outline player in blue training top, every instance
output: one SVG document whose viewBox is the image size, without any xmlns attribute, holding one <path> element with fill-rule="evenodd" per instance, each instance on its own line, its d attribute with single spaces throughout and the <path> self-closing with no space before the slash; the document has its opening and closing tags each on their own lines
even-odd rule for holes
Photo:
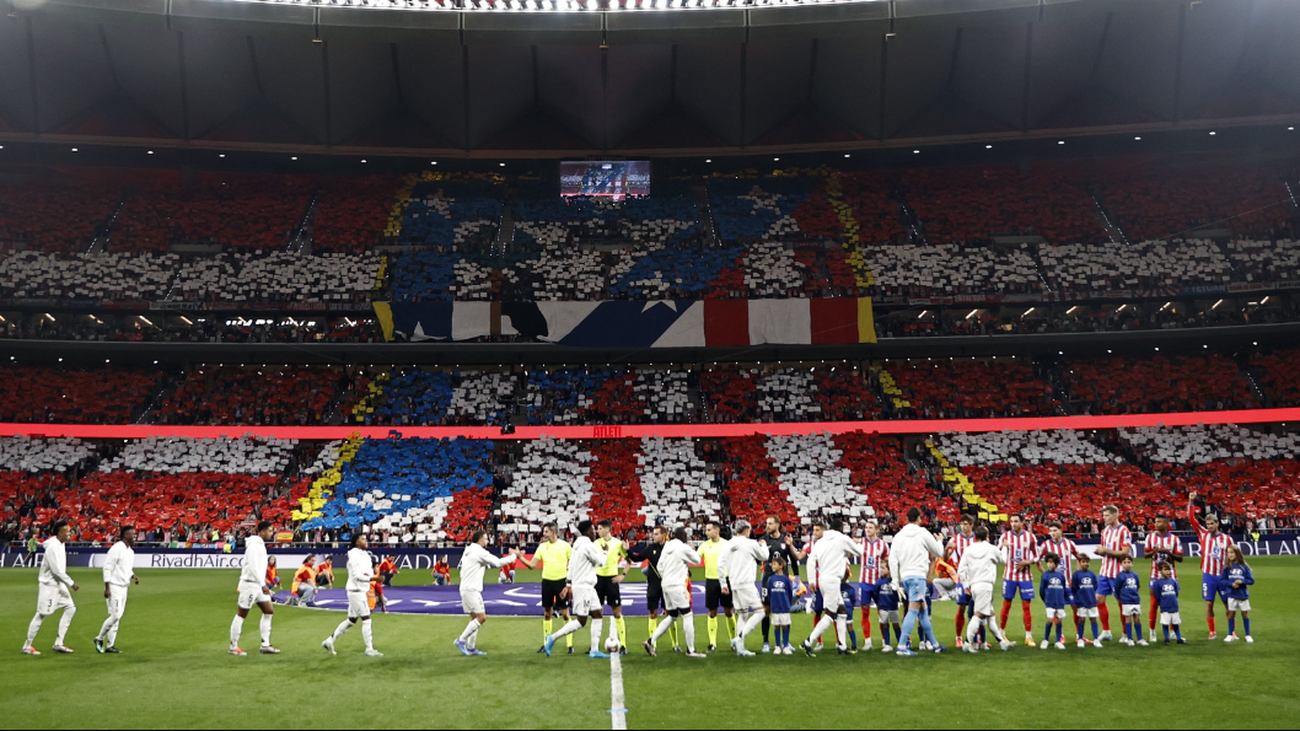
<svg viewBox="0 0 1300 731">
<path fill-rule="evenodd" d="M 841 584 L 842 605 L 847 616 L 847 628 L 850 654 L 857 654 L 857 639 L 854 621 L 854 609 L 862 603 L 859 591 L 856 584 L 851 583 L 851 571 L 846 568 L 845 576 Z"/>
<path fill-rule="evenodd" d="M 895 640 L 901 643 L 902 639 L 899 612 L 899 597 L 887 562 L 883 562 L 880 568 L 880 576 L 873 586 L 871 591 L 873 600 L 876 605 L 882 640 L 882 652 L 892 652 L 893 648 L 890 644 L 890 626 L 893 625 Z"/>
<path fill-rule="evenodd" d="M 1246 562 L 1240 549 L 1234 544 L 1227 546 L 1224 569 L 1220 581 L 1220 587 L 1227 602 L 1228 634 L 1224 642 L 1233 642 L 1239 639 L 1235 633 L 1235 613 L 1241 611 L 1243 620 L 1244 638 L 1247 643 L 1253 643 L 1250 627 L 1250 607 L 1248 587 L 1254 583 L 1252 570 Z"/>
<path fill-rule="evenodd" d="M 1074 599 L 1076 626 L 1077 646 L 1082 649 L 1087 643 L 1084 637 L 1084 619 L 1090 619 L 1093 638 L 1091 645 L 1098 648 L 1104 647 L 1099 637 L 1097 593 L 1098 577 L 1090 568 L 1090 556 L 1081 552 L 1078 557 L 1079 569 L 1074 572 L 1071 581 L 1071 591 Z"/>
<path fill-rule="evenodd" d="M 1065 577 L 1058 571 L 1059 557 L 1053 553 L 1048 553 L 1041 558 L 1046 569 L 1041 575 L 1039 593 L 1046 607 L 1046 616 L 1047 622 L 1044 629 L 1044 637 L 1039 648 L 1046 650 L 1051 642 L 1051 636 L 1054 630 L 1056 635 L 1055 648 L 1064 651 L 1062 623 L 1066 613 L 1067 586 Z"/>
<path fill-rule="evenodd" d="M 1116 595 L 1121 606 L 1121 614 L 1124 625 L 1125 639 L 1121 641 L 1128 646 L 1149 646 L 1148 642 L 1143 636 L 1141 625 L 1141 615 L 1140 578 L 1133 570 L 1133 560 L 1131 556 L 1125 556 L 1121 562 L 1121 570 L 1115 579 Z"/>
<path fill-rule="evenodd" d="M 791 611 L 794 601 L 794 583 L 795 579 L 785 574 L 785 561 L 781 555 L 773 555 L 770 562 L 772 574 L 763 582 L 762 595 L 763 604 L 774 631 L 773 654 L 793 655 L 793 648 L 790 643 Z"/>
<path fill-rule="evenodd" d="M 1174 631 L 1178 644 L 1187 644 L 1186 640 L 1181 636 L 1181 618 L 1179 608 L 1179 600 L 1180 586 L 1177 580 L 1172 577 L 1173 568 L 1169 562 L 1160 562 L 1158 568 L 1161 576 L 1151 584 L 1152 593 L 1158 604 L 1160 613 L 1159 620 L 1162 627 L 1165 645 L 1170 645 L 1170 629 Z"/>
</svg>

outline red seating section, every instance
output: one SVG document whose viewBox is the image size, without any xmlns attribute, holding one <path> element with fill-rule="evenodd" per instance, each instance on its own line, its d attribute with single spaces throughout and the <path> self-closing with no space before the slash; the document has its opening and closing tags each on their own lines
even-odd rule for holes
<svg viewBox="0 0 1300 731">
<path fill-rule="evenodd" d="M 589 481 L 592 487 L 588 514 L 613 521 L 613 530 L 616 535 L 624 535 L 627 531 L 639 529 L 644 525 L 644 518 L 637 511 L 644 506 L 644 495 L 636 472 L 637 458 L 641 451 L 639 439 L 611 439 L 586 442 L 585 446 L 595 458 L 590 465 Z"/>
<path fill-rule="evenodd" d="M 858 296 L 859 292 L 853 270 L 846 258 L 846 251 L 840 247 L 828 249 L 823 246 L 800 246 L 795 252 L 797 262 L 806 269 L 806 277 L 803 286 L 803 295 L 811 298 L 837 296 Z"/>
<path fill-rule="evenodd" d="M 1208 354 L 1190 356 L 1137 358 L 1122 356 L 1088 359 L 1073 359 L 1064 364 L 1063 373 L 1071 400 L 1082 412 L 1113 414 L 1145 412 L 1166 412 L 1250 408 L 1258 406 L 1235 363 L 1223 355 Z"/>
<path fill-rule="evenodd" d="M 1237 522 L 1268 516 L 1291 520 L 1300 517 L 1300 461 L 1295 459 L 1257 460 L 1233 459 L 1198 465 L 1186 465 L 1175 467 L 1165 464 L 1155 466 L 1159 473 L 1167 475 L 1166 480 L 1180 496 L 1195 489 L 1221 513 L 1220 517 Z"/>
<path fill-rule="evenodd" d="M 1039 234 L 1052 243 L 1092 242 L 1103 235 L 1097 216 L 1096 205 L 1071 171 L 1055 168 L 1045 168 L 1033 173 L 1022 173 L 1008 165 L 992 165 L 975 168 L 926 168 L 907 170 L 903 177 L 907 200 L 924 226 L 931 244 L 988 240 L 990 234 Z"/>
<path fill-rule="evenodd" d="M 882 412 L 880 402 L 862 376 L 862 371 L 846 367 L 839 367 L 833 370 L 823 370 L 816 374 L 819 401 L 822 407 L 822 415 L 825 420 L 840 421 L 872 420 L 880 417 Z"/>
<path fill-rule="evenodd" d="M 1026 360 L 956 360 L 910 361 L 904 364 L 891 364 L 886 368 L 918 416 L 938 418 L 982 418 L 986 417 L 1048 415 L 1054 412 L 1053 388 L 1036 376 L 1032 365 Z"/>
<path fill-rule="evenodd" d="M 161 187 L 140 191 L 129 197 L 113 229 L 111 249 L 115 251 L 140 251 L 165 249 L 170 244 L 182 242 L 210 242 L 240 248 L 271 250 L 284 247 L 292 230 L 306 213 L 313 184 L 309 179 L 295 176 L 229 176 L 199 180 L 187 188 Z"/>
<path fill-rule="evenodd" d="M 46 368 L 17 367 L 5 370 L 5 378 L 0 378 L 0 422 L 123 424 L 132 423 L 137 410 L 145 406 L 159 387 L 163 374 L 152 370 L 57 371 Z"/>
<path fill-rule="evenodd" d="M 313 249 L 333 251 L 363 251 L 381 243 L 401 182 L 396 176 L 371 176 L 357 179 L 327 178 L 319 188 L 313 223 Z"/>
<path fill-rule="evenodd" d="M 24 525 L 32 525 L 32 517 L 20 518 L 19 513 L 22 508 L 29 503 L 37 505 L 44 501 L 53 493 L 66 488 L 70 477 L 63 473 L 33 473 L 14 471 L 0 471 L 0 525 L 6 525 L 12 522 L 19 522 Z"/>
<path fill-rule="evenodd" d="M 59 507 L 37 508 L 35 516 L 37 524 L 44 525 L 59 517 L 72 518 L 82 540 L 112 540 L 121 525 L 135 525 L 140 532 L 162 529 L 187 531 L 191 529 L 227 531 L 254 516 L 283 525 L 289 522 L 291 508 L 286 501 L 270 499 L 282 478 L 277 475 L 248 475 L 204 472 L 171 474 L 113 472 L 85 474 L 78 485 L 58 492 Z"/>
<path fill-rule="evenodd" d="M 493 490 L 489 487 L 469 488 L 455 493 L 444 520 L 442 529 L 447 533 L 447 540 L 460 543 L 468 542 L 475 530 L 486 529 L 490 520 L 493 501 Z"/>
<path fill-rule="evenodd" d="M 644 402 L 636 396 L 633 387 L 636 377 L 635 370 L 627 369 L 611 378 L 594 391 L 591 397 L 593 402 L 591 406 L 583 410 L 589 421 L 605 421 L 617 423 L 639 423 L 645 421 Z"/>
<path fill-rule="evenodd" d="M 341 370 L 303 367 L 266 368 L 246 367 L 217 367 L 190 371 L 175 390 L 157 409 L 155 421 L 162 424 L 322 425 L 329 415 L 329 407 L 350 383 Z"/>
<path fill-rule="evenodd" d="M 120 197 L 120 190 L 111 186 L 79 185 L 23 184 L 0 187 L 0 241 L 25 242 L 29 248 L 53 252 L 85 252 L 94 237 L 109 220 Z"/>
<path fill-rule="evenodd" d="M 899 439 L 858 431 L 833 436 L 833 442 L 843 453 L 838 463 L 852 473 L 851 482 L 867 496 L 882 523 L 895 522 L 904 523 L 897 518 L 905 515 L 908 508 L 915 507 L 934 513 L 939 521 L 956 521 L 959 517 L 958 510 L 952 500 L 942 499 L 921 475 L 910 472 L 903 453 L 904 445 Z"/>
<path fill-rule="evenodd" d="M 1098 520 L 1101 506 L 1109 504 L 1121 506 L 1125 519 L 1148 525 L 1158 513 L 1170 513 L 1178 508 L 1178 498 L 1171 497 L 1170 488 L 1133 465 L 1091 464 L 1058 465 L 1047 463 L 1041 465 L 1013 468 L 1003 465 L 967 467 L 961 470 L 972 482 L 977 493 L 991 503 L 1004 515 L 1022 514 L 1039 529 L 1053 519 L 1065 523 L 1067 532 L 1074 530 L 1077 524 L 1090 524 Z"/>
<path fill-rule="evenodd" d="M 778 471 L 768 454 L 764 436 L 757 435 L 748 437 L 720 439 L 725 455 L 727 481 L 724 492 L 729 502 L 732 518 L 748 520 L 754 526 L 761 526 L 768 516 L 776 515 L 787 530 L 799 526 L 799 515 L 777 483 Z"/>
<path fill-rule="evenodd" d="M 1259 382 L 1265 394 L 1279 406 L 1292 406 L 1300 404 L 1300 350 L 1291 349 L 1278 351 L 1267 355 L 1257 354 L 1251 358 L 1251 367 L 1260 370 Z"/>
<path fill-rule="evenodd" d="M 748 373 L 731 369 L 724 369 L 703 372 L 699 381 L 702 394 L 708 404 L 712 423 L 741 423 L 756 420 L 757 410 L 757 396 L 754 382 Z"/>
<path fill-rule="evenodd" d="M 1133 241 L 1177 237 L 1191 238 L 1190 229 L 1212 223 L 1215 228 L 1232 228 L 1238 235 L 1265 238 L 1289 216 L 1290 206 L 1280 204 L 1289 199 L 1280 175 L 1266 169 L 1249 170 L 1228 168 L 1153 169 L 1147 164 L 1139 164 L 1131 171 L 1118 171 L 1100 177 L 1099 191 L 1106 206 Z"/>
<path fill-rule="evenodd" d="M 858 237 L 861 242 L 895 242 L 903 239 L 904 235 L 897 203 L 890 198 L 893 185 L 882 176 L 872 173 L 856 173 L 841 175 L 841 185 L 844 202 L 850 207 L 851 213 L 859 228 Z"/>
</svg>

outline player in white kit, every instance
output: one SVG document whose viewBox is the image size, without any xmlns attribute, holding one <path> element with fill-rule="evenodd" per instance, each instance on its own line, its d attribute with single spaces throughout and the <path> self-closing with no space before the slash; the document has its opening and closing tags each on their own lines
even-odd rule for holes
<svg viewBox="0 0 1300 731">
<path fill-rule="evenodd" d="M 586 625 L 589 618 L 593 620 L 590 629 L 591 648 L 588 656 L 594 659 L 608 659 L 609 655 L 600 650 L 600 638 L 602 626 L 602 606 L 596 591 L 596 569 L 606 563 L 608 555 L 600 550 L 593 540 L 597 533 L 591 520 L 583 520 L 578 525 L 579 538 L 572 544 L 572 555 L 569 562 L 566 592 L 570 592 L 571 602 L 570 619 L 559 631 L 544 638 L 543 652 L 550 657 L 554 642 Z"/>
<path fill-rule="evenodd" d="M 974 541 L 964 548 L 958 570 L 958 579 L 969 597 L 973 612 L 972 621 L 967 624 L 963 650 L 972 653 L 979 652 L 980 643 L 976 639 L 981 623 L 999 639 L 1001 650 L 1006 651 L 1016 644 L 1007 639 L 998 622 L 992 619 L 994 610 L 992 600 L 998 565 L 1006 565 L 1005 553 L 987 542 L 988 528 L 982 525 L 975 528 L 973 535 Z"/>
<path fill-rule="evenodd" d="M 356 533 L 352 537 L 347 558 L 347 566 L 348 578 L 345 586 L 348 603 L 348 614 L 346 619 L 338 625 L 330 637 L 322 642 L 322 647 L 331 655 L 336 655 L 335 644 L 355 623 L 360 622 L 365 649 L 364 654 L 370 657 L 382 657 L 383 653 L 376 650 L 373 645 L 373 632 L 368 593 L 371 581 L 375 575 L 373 558 L 368 551 L 369 544 L 366 534 Z"/>
<path fill-rule="evenodd" d="M 240 657 L 248 654 L 238 647 L 244 621 L 253 606 L 257 604 L 262 614 L 259 624 L 261 641 L 260 650 L 261 654 L 277 654 L 281 652 L 270 643 L 273 609 L 271 594 L 272 590 L 266 583 L 268 556 L 265 544 L 274 531 L 270 521 L 262 520 L 256 525 L 256 534 L 245 538 L 245 556 L 238 586 L 237 611 L 230 628 L 230 645 L 228 653 Z"/>
<path fill-rule="evenodd" d="M 97 652 L 115 654 L 120 653 L 115 644 L 118 631 L 127 600 L 128 588 L 131 583 L 139 584 L 139 578 L 133 572 L 135 554 L 133 548 L 136 532 L 132 526 L 123 526 L 119 532 L 119 541 L 114 544 L 107 553 L 103 570 L 103 576 L 105 587 L 104 595 L 107 602 L 108 616 L 94 640 L 94 645 Z"/>
<path fill-rule="evenodd" d="M 651 657 L 656 657 L 656 641 L 670 629 L 677 620 L 681 620 L 687 648 L 686 658 L 704 658 L 708 656 L 695 650 L 695 628 L 688 585 L 690 567 L 702 563 L 702 557 L 687 543 L 688 535 L 685 527 L 678 527 L 673 532 L 673 538 L 666 543 L 659 557 L 657 567 L 660 573 L 665 605 L 668 615 L 658 625 L 650 638 L 643 643 L 643 647 Z"/>
<path fill-rule="evenodd" d="M 476 644 L 479 629 L 487 620 L 482 593 L 484 576 L 489 569 L 498 570 L 515 562 L 519 555 L 518 549 L 512 549 L 506 556 L 499 558 L 485 550 L 489 542 L 487 531 L 479 530 L 474 533 L 462 556 L 460 567 L 460 593 L 463 609 L 471 618 L 464 631 L 453 643 L 464 656 L 486 656 L 486 652 L 477 649 Z"/>
<path fill-rule="evenodd" d="M 77 610 L 70 591 L 77 591 L 80 587 L 67 575 L 65 543 L 71 538 L 72 530 L 65 520 L 58 520 L 52 526 L 53 536 L 42 543 L 44 555 L 38 574 L 38 604 L 37 611 L 29 626 L 22 652 L 28 655 L 40 655 L 32 645 L 45 618 L 59 610 L 63 611 L 53 648 L 56 653 L 69 654 L 74 651 L 64 644 L 66 633 Z"/>
<path fill-rule="evenodd" d="M 808 572 L 811 591 L 821 591 L 823 615 L 814 627 L 808 639 L 800 645 L 809 657 L 814 656 L 814 644 L 834 622 L 836 628 L 838 653 L 842 655 L 848 654 L 847 613 L 843 605 L 841 585 L 848 569 L 849 557 L 859 557 L 864 553 L 861 545 L 842 533 L 843 521 L 833 517 L 809 553 Z"/>
<path fill-rule="evenodd" d="M 760 597 L 755 582 L 759 566 L 769 558 L 768 545 L 751 539 L 752 527 L 748 521 L 738 519 L 733 526 L 733 537 L 718 559 L 718 573 L 722 593 L 731 595 L 734 609 L 739 615 L 736 637 L 731 640 L 732 649 L 740 656 L 754 656 L 753 652 L 746 650 L 744 643 L 745 637 L 760 624 L 765 615 Z"/>
</svg>

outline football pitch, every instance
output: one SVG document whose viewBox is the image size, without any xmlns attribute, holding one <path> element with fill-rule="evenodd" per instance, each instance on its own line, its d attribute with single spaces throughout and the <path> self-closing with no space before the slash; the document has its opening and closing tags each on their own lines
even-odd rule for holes
<svg viewBox="0 0 1300 731">
<path fill-rule="evenodd" d="M 539 618 L 490 617 L 478 640 L 487 657 L 463 658 L 451 644 L 467 622 L 461 617 L 375 615 L 375 645 L 386 657 L 364 658 L 359 630 L 338 641 L 339 656 L 329 657 L 319 645 L 344 616 L 341 612 L 276 606 L 273 641 L 283 655 L 258 656 L 256 608 L 244 628 L 244 658 L 226 655 L 238 572 L 209 570 L 141 570 L 141 585 L 133 587 L 118 640 L 122 655 L 97 655 L 91 641 L 106 615 L 100 571 L 73 568 L 78 610 L 67 639 L 75 655 L 50 653 L 58 617 L 47 618 L 36 643 L 40 658 L 19 654 L 36 602 L 35 571 L 26 569 L 0 570 L 0 726 L 7 728 L 224 728 L 373 727 L 450 728 L 611 728 L 611 662 L 586 658 L 588 632 L 575 633 L 575 655 L 540 656 L 541 623 Z M 1254 557 L 1252 644 L 1208 642 L 1194 563 L 1185 572 L 1181 607 L 1189 646 L 1108 647 L 1043 651 L 1025 646 L 1019 608 L 1013 608 L 1007 634 L 1022 643 L 1010 651 L 973 655 L 952 651 L 954 604 L 934 604 L 936 635 L 951 651 L 906 659 L 881 653 L 877 627 L 874 652 L 842 657 L 824 650 L 818 657 L 761 655 L 740 659 L 725 649 L 725 622 L 719 629 L 720 650 L 702 661 L 676 655 L 662 639 L 659 658 L 651 659 L 638 647 L 649 631 L 645 618 L 627 618 L 630 652 L 622 661 L 628 728 L 910 728 L 915 727 L 1296 728 L 1300 717 L 1300 639 L 1293 633 L 1300 618 L 1300 558 Z M 796 614 L 791 640 L 808 636 L 810 617 Z M 705 614 L 696 613 L 698 647 L 707 645 Z M 1034 602 L 1035 634 L 1041 639 L 1042 605 Z M 396 583 L 425 580 L 424 572 L 405 572 Z M 1218 606 L 1219 634 L 1227 634 L 1222 605 Z M 761 643 L 757 629 L 747 643 L 755 651 Z M 520 572 L 522 581 L 537 581 L 534 572 Z"/>
</svg>

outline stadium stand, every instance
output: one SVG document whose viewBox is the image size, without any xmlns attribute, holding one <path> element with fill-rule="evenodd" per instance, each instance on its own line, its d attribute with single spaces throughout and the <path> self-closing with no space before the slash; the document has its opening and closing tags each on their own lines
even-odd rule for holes
<svg viewBox="0 0 1300 731">
<path fill-rule="evenodd" d="M 903 415 L 924 418 L 982 418 L 1000 416 L 1038 416 L 1056 413 L 1054 389 L 1035 373 L 1035 368 L 1028 359 L 995 359 L 963 360 L 946 359 L 889 363 L 885 367 L 908 406 L 895 408 Z"/>
<path fill-rule="evenodd" d="M 164 376 L 161 372 L 150 369 L 53 370 L 48 368 L 12 367 L 4 370 L 4 378 L 0 378 L 0 422 L 122 424 L 134 422 L 157 392 Z"/>
<path fill-rule="evenodd" d="M 319 181 L 312 223 L 313 251 L 348 252 L 367 251 L 383 243 L 393 206 L 402 183 L 396 176 L 379 175 L 360 178 L 326 178 Z"/>
<path fill-rule="evenodd" d="M 1126 245 L 1117 243 L 1067 244 L 1040 248 L 1039 253 L 1046 276 L 1056 287 L 1066 290 L 1151 289 L 1170 285 L 1225 284 L 1231 280 L 1231 265 L 1218 246 L 1209 240 L 1175 240 L 1171 241 L 1144 241 L 1140 244 Z"/>
<path fill-rule="evenodd" d="M 192 186 L 160 185 L 130 195 L 110 231 L 112 251 L 160 251 L 175 243 L 214 243 L 235 248 L 268 250 L 285 247 L 290 233 L 307 211 L 315 181 L 301 176 L 232 176 L 198 180 Z"/>
<path fill-rule="evenodd" d="M 1194 354 L 1170 357 L 1160 356 L 1141 358 L 1118 356 L 1088 359 L 1069 359 L 1063 366 L 1062 375 L 1069 401 L 1080 413 L 1105 413 L 1166 412 L 1251 408 L 1258 406 L 1242 374 L 1233 361 L 1220 354 Z"/>
<path fill-rule="evenodd" d="M 163 398 L 152 416 L 155 423 L 174 424 L 312 425 L 325 423 L 330 415 L 330 408 L 350 384 L 348 376 L 339 368 L 279 367 L 242 367 L 227 366 L 202 368 L 186 373 L 173 392 Z"/>
<path fill-rule="evenodd" d="M 1300 349 L 1289 348 L 1276 350 L 1268 354 L 1258 353 L 1252 356 L 1249 366 L 1258 373 L 1257 381 L 1262 385 L 1266 397 L 1276 406 L 1289 406 L 1300 405 Z"/>
<path fill-rule="evenodd" d="M 1147 240 L 1184 238 L 1197 228 L 1229 228 L 1240 236 L 1270 238 L 1293 213 L 1288 206 L 1289 198 L 1279 171 L 1266 166 L 1256 168 L 1194 167 L 1170 167 L 1142 164 L 1129 170 L 1113 169 L 1099 176 L 1096 185 L 1098 195 L 1132 240 Z"/>
<path fill-rule="evenodd" d="M 113 187 L 87 184 L 24 183 L 0 186 L 0 243 L 17 244 L 33 250 L 47 252 L 85 253 L 95 237 L 101 235 L 121 198 L 121 192 Z"/>
</svg>

